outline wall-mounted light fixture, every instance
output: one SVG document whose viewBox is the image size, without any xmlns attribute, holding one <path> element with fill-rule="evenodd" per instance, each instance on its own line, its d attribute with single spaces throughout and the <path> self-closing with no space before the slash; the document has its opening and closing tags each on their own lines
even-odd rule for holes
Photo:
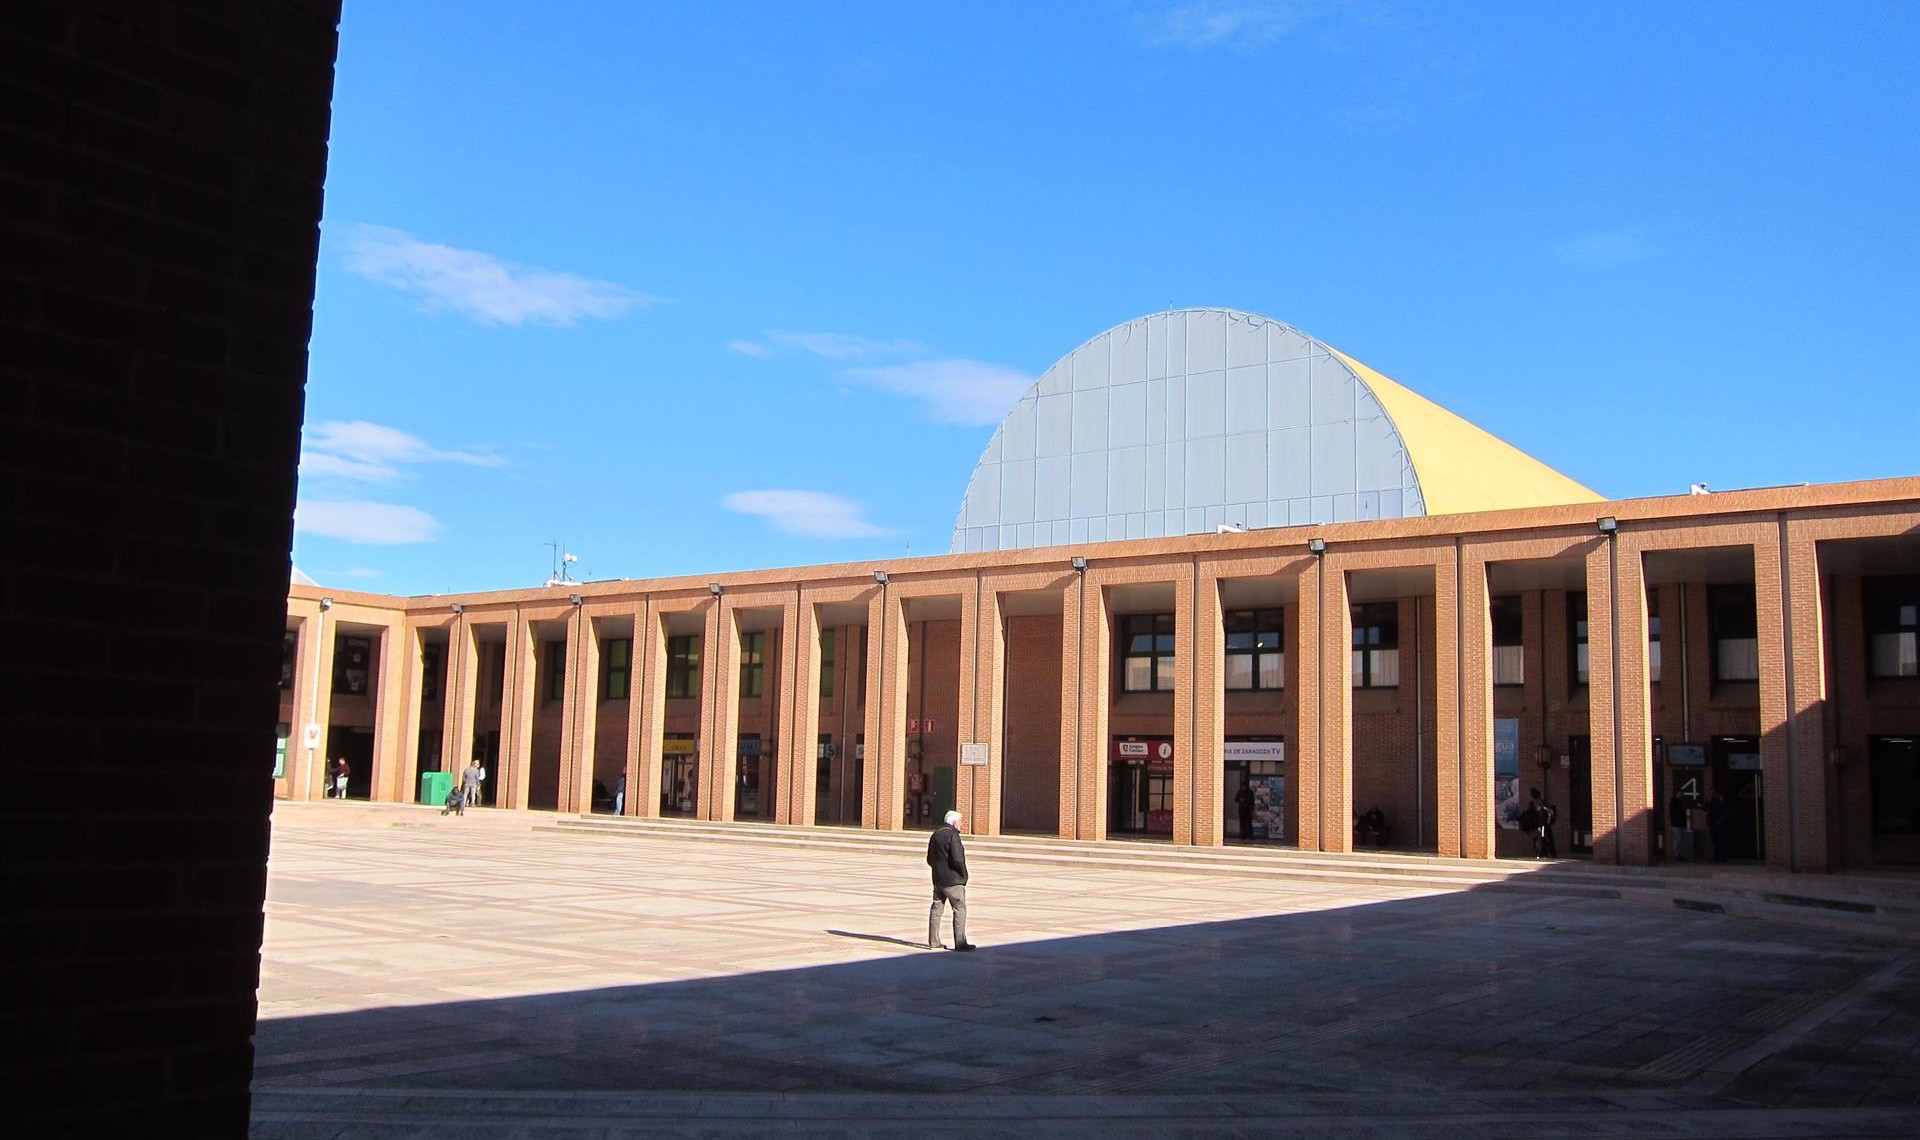
<svg viewBox="0 0 1920 1140">
<path fill-rule="evenodd" d="M 1071 558 L 1070 563 L 1074 571 L 1081 573 L 1085 573 L 1088 567 L 1087 559 L 1083 556 L 1076 555 Z"/>
<path fill-rule="evenodd" d="M 878 570 L 874 572 L 874 579 L 876 583 L 884 585 L 890 581 L 888 571 L 882 570 Z"/>
<path fill-rule="evenodd" d="M 1618 530 L 1618 522 L 1614 516 L 1602 516 L 1597 521 L 1597 527 L 1599 532 L 1606 535 L 1614 535 Z"/>
<path fill-rule="evenodd" d="M 576 593 L 569 595 L 569 601 L 573 606 L 578 607 L 583 604 L 582 596 Z"/>
<path fill-rule="evenodd" d="M 334 600 L 330 597 L 322 597 L 319 601 L 319 607 L 323 612 L 331 609 Z"/>
<path fill-rule="evenodd" d="M 1307 545 L 1309 552 L 1317 556 L 1322 556 L 1326 553 L 1327 547 L 1325 540 L 1319 537 L 1309 538 Z"/>
<path fill-rule="evenodd" d="M 456 615 L 462 614 L 464 611 L 464 604 L 457 602 L 451 603 L 451 612 Z"/>
</svg>

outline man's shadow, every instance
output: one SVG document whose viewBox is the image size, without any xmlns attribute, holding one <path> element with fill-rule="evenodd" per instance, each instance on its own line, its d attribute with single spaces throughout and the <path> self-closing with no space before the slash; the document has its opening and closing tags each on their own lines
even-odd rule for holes
<svg viewBox="0 0 1920 1140">
<path fill-rule="evenodd" d="M 924 943 L 895 937 L 830 929 L 824 932 L 834 936 L 891 944 L 918 949 L 925 949 Z"/>
</svg>

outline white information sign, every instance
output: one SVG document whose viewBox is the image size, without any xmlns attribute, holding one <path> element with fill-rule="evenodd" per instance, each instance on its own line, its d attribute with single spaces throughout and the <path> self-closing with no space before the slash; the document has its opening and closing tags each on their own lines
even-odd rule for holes
<svg viewBox="0 0 1920 1140">
<path fill-rule="evenodd" d="M 962 743 L 960 753 L 960 761 L 961 765 L 980 766 L 988 765 L 990 761 L 989 745 L 983 742 L 978 743 Z"/>
<path fill-rule="evenodd" d="M 308 749 L 315 749 L 319 747 L 321 739 L 321 726 L 316 723 L 307 723 L 304 728 L 304 747 Z"/>
</svg>

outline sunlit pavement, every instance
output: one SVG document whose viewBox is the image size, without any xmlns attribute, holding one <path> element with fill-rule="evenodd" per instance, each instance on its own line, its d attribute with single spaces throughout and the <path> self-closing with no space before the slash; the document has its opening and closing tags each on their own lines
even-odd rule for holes
<svg viewBox="0 0 1920 1140">
<path fill-rule="evenodd" d="M 1079 1137 L 1920 1136 L 1920 957 L 1905 943 L 1737 918 L 1546 894 L 1288 883 L 1218 871 L 1172 873 L 973 860 L 971 955 L 925 950 L 927 869 L 896 851 L 836 851 L 533 830 L 526 815 L 326 804 L 281 805 L 276 814 L 257 1043 L 255 1137 L 479 1137 L 1037 1135 Z"/>
</svg>

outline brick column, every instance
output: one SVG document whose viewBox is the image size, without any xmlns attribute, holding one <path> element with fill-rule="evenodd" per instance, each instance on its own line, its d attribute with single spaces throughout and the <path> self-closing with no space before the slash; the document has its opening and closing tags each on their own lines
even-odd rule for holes
<svg viewBox="0 0 1920 1140">
<path fill-rule="evenodd" d="M 795 739 L 792 761 L 781 797 L 781 822 L 809 826 L 817 822 L 818 803 L 817 772 L 821 706 L 821 626 L 818 606 L 801 588 L 794 611 L 795 638 L 790 651 L 783 647 L 783 655 L 792 655 L 791 690 L 785 699 L 790 712 L 790 733 Z"/>
<path fill-rule="evenodd" d="M 500 806 L 524 810 L 529 804 L 532 740 L 538 701 L 538 638 L 532 621 L 524 610 L 516 608 L 506 628 L 505 686 L 502 715 L 502 745 L 498 772 L 491 773 Z"/>
<path fill-rule="evenodd" d="M 961 743 L 975 742 L 987 744 L 989 763 L 985 766 L 958 766 L 958 795 L 969 832 L 997 836 L 1001 831 L 1005 725 L 1004 671 L 1005 667 L 1005 620 L 1003 595 L 976 578 L 974 593 L 963 602 L 962 634 L 963 658 Z"/>
<path fill-rule="evenodd" d="M 735 812 L 739 727 L 738 689 L 741 654 L 737 615 L 728 600 L 723 596 L 708 606 L 704 648 L 710 681 L 705 690 L 702 721 L 710 726 L 710 739 L 702 744 L 700 755 L 702 794 L 698 807 L 700 818 L 716 821 L 733 821 Z"/>
<path fill-rule="evenodd" d="M 465 613 L 456 615 L 449 629 L 447 675 L 442 732 L 442 753 L 444 762 L 456 775 L 456 782 L 463 778 L 460 774 L 473 758 L 479 663 L 476 629 Z"/>
<path fill-rule="evenodd" d="M 1826 617 L 1817 542 L 1805 520 L 1788 520 L 1784 529 L 1782 568 L 1789 673 L 1786 697 L 1789 736 L 1794 765 L 1792 780 L 1800 848 L 1793 870 L 1831 872 L 1836 866 L 1834 837 L 1828 826 L 1832 808 L 1828 759 L 1830 747 L 1826 721 L 1828 698 Z"/>
<path fill-rule="evenodd" d="M 1214 847 L 1224 845 L 1224 801 L 1223 797 L 1225 706 L 1224 673 L 1224 618 L 1219 577 L 1199 572 L 1186 589 L 1176 590 L 1177 650 L 1190 665 L 1183 664 L 1175 697 L 1175 842 Z M 1183 829 L 1182 813 L 1188 821 Z"/>
<path fill-rule="evenodd" d="M 289 797 L 296 800 L 321 798 L 327 757 L 325 753 L 331 709 L 334 634 L 333 623 L 326 612 L 315 606 L 301 621 L 297 635 L 296 672 L 294 679 L 292 737 L 289 770 Z M 310 748 L 307 744 L 309 726 L 317 726 L 317 740 Z"/>
<path fill-rule="evenodd" d="M 1111 603 L 1106 589 L 1091 573 L 1085 576 L 1078 600 L 1070 592 L 1066 604 L 1082 606 L 1076 622 L 1062 622 L 1075 628 L 1080 646 L 1074 660 L 1079 674 L 1063 676 L 1063 683 L 1074 686 L 1073 706 L 1078 723 L 1077 752 L 1063 755 L 1062 781 L 1070 784 L 1071 801 L 1063 797 L 1063 813 L 1070 801 L 1074 806 L 1073 836 L 1101 841 L 1107 837 L 1113 652 Z M 1063 831 L 1069 817 L 1063 814 Z"/>
<path fill-rule="evenodd" d="M 1320 810 L 1318 772 L 1321 734 L 1320 716 L 1324 657 L 1322 579 L 1325 573 L 1324 557 L 1307 564 L 1296 577 L 1295 639 L 1287 647 L 1296 707 L 1295 733 L 1288 743 L 1289 772 L 1296 803 L 1296 841 L 1300 850 L 1318 850 L 1320 841 Z"/>
<path fill-rule="evenodd" d="M 394 614 L 380 634 L 377 676 L 371 681 L 374 689 L 374 736 L 368 798 L 375 802 L 408 803 L 414 798 L 406 792 L 406 783 L 413 771 L 415 746 L 407 741 L 408 710 L 418 711 L 420 674 L 417 635 L 408 627 L 403 614 Z"/>
<path fill-rule="evenodd" d="M 802 736 L 797 719 L 798 687 L 805 669 L 804 659 L 817 656 L 817 640 L 803 640 L 798 586 L 780 602 L 781 616 L 777 672 L 774 691 L 778 744 L 773 761 L 773 822 L 799 823 L 797 796 L 812 786 L 815 745 L 812 736 Z M 818 686 L 815 680 L 814 699 L 817 703 Z"/>
<path fill-rule="evenodd" d="M 1352 782 L 1352 616 L 1345 571 L 1333 555 L 1324 556 L 1319 575 L 1319 681 L 1315 711 L 1317 755 L 1301 758 L 1302 802 L 1302 847 L 1306 845 L 1308 794 L 1311 786 L 1318 851 L 1351 852 L 1353 839 Z M 1304 725 L 1310 710 L 1302 709 L 1301 719 Z"/>
<path fill-rule="evenodd" d="M 900 831 L 904 826 L 904 812 L 909 646 L 904 602 L 884 587 L 873 590 L 869 603 L 868 678 L 865 724 L 866 748 L 863 775 L 863 827 Z"/>
<path fill-rule="evenodd" d="M 1796 834 L 1795 824 L 1805 827 L 1804 790 L 1799 783 L 1804 765 L 1797 754 L 1797 725 L 1791 723 L 1790 695 L 1800 687 L 1788 645 L 1789 622 L 1787 588 L 1791 575 L 1785 520 L 1753 547 L 1759 674 L 1759 733 L 1762 768 L 1762 808 L 1766 865 L 1776 869 L 1799 869 L 1803 835 Z"/>
<path fill-rule="evenodd" d="M 1455 620 L 1451 622 L 1436 612 L 1436 631 L 1455 642 L 1452 662 L 1442 653 L 1436 673 L 1451 680 L 1453 700 L 1437 700 L 1438 720 L 1444 726 L 1459 709 L 1455 748 L 1451 756 L 1442 748 L 1436 774 L 1438 853 L 1448 857 L 1494 858 L 1497 838 L 1492 799 L 1494 760 L 1492 661 L 1488 564 L 1482 555 L 1467 553 L 1457 587 Z M 1534 639 L 1541 640 L 1537 622 Z M 1528 678 L 1539 685 L 1544 678 Z"/>
<path fill-rule="evenodd" d="M 560 811 L 590 812 L 599 698 L 599 641 L 592 617 L 583 606 L 575 606 L 568 622 L 565 665 L 560 786 L 557 801 Z"/>
<path fill-rule="evenodd" d="M 1652 800 L 1652 722 L 1648 684 L 1647 625 L 1642 546 L 1629 533 L 1596 545 L 1587 557 L 1591 798 L 1594 832 L 1593 861 L 1643 866 L 1651 862 L 1652 827 L 1657 825 Z"/>
<path fill-rule="evenodd" d="M 644 599 L 634 618 L 633 683 L 629 711 L 628 786 L 627 813 L 642 818 L 659 817 L 662 780 L 667 644 L 663 614 L 657 609 L 651 597 Z"/>
</svg>

